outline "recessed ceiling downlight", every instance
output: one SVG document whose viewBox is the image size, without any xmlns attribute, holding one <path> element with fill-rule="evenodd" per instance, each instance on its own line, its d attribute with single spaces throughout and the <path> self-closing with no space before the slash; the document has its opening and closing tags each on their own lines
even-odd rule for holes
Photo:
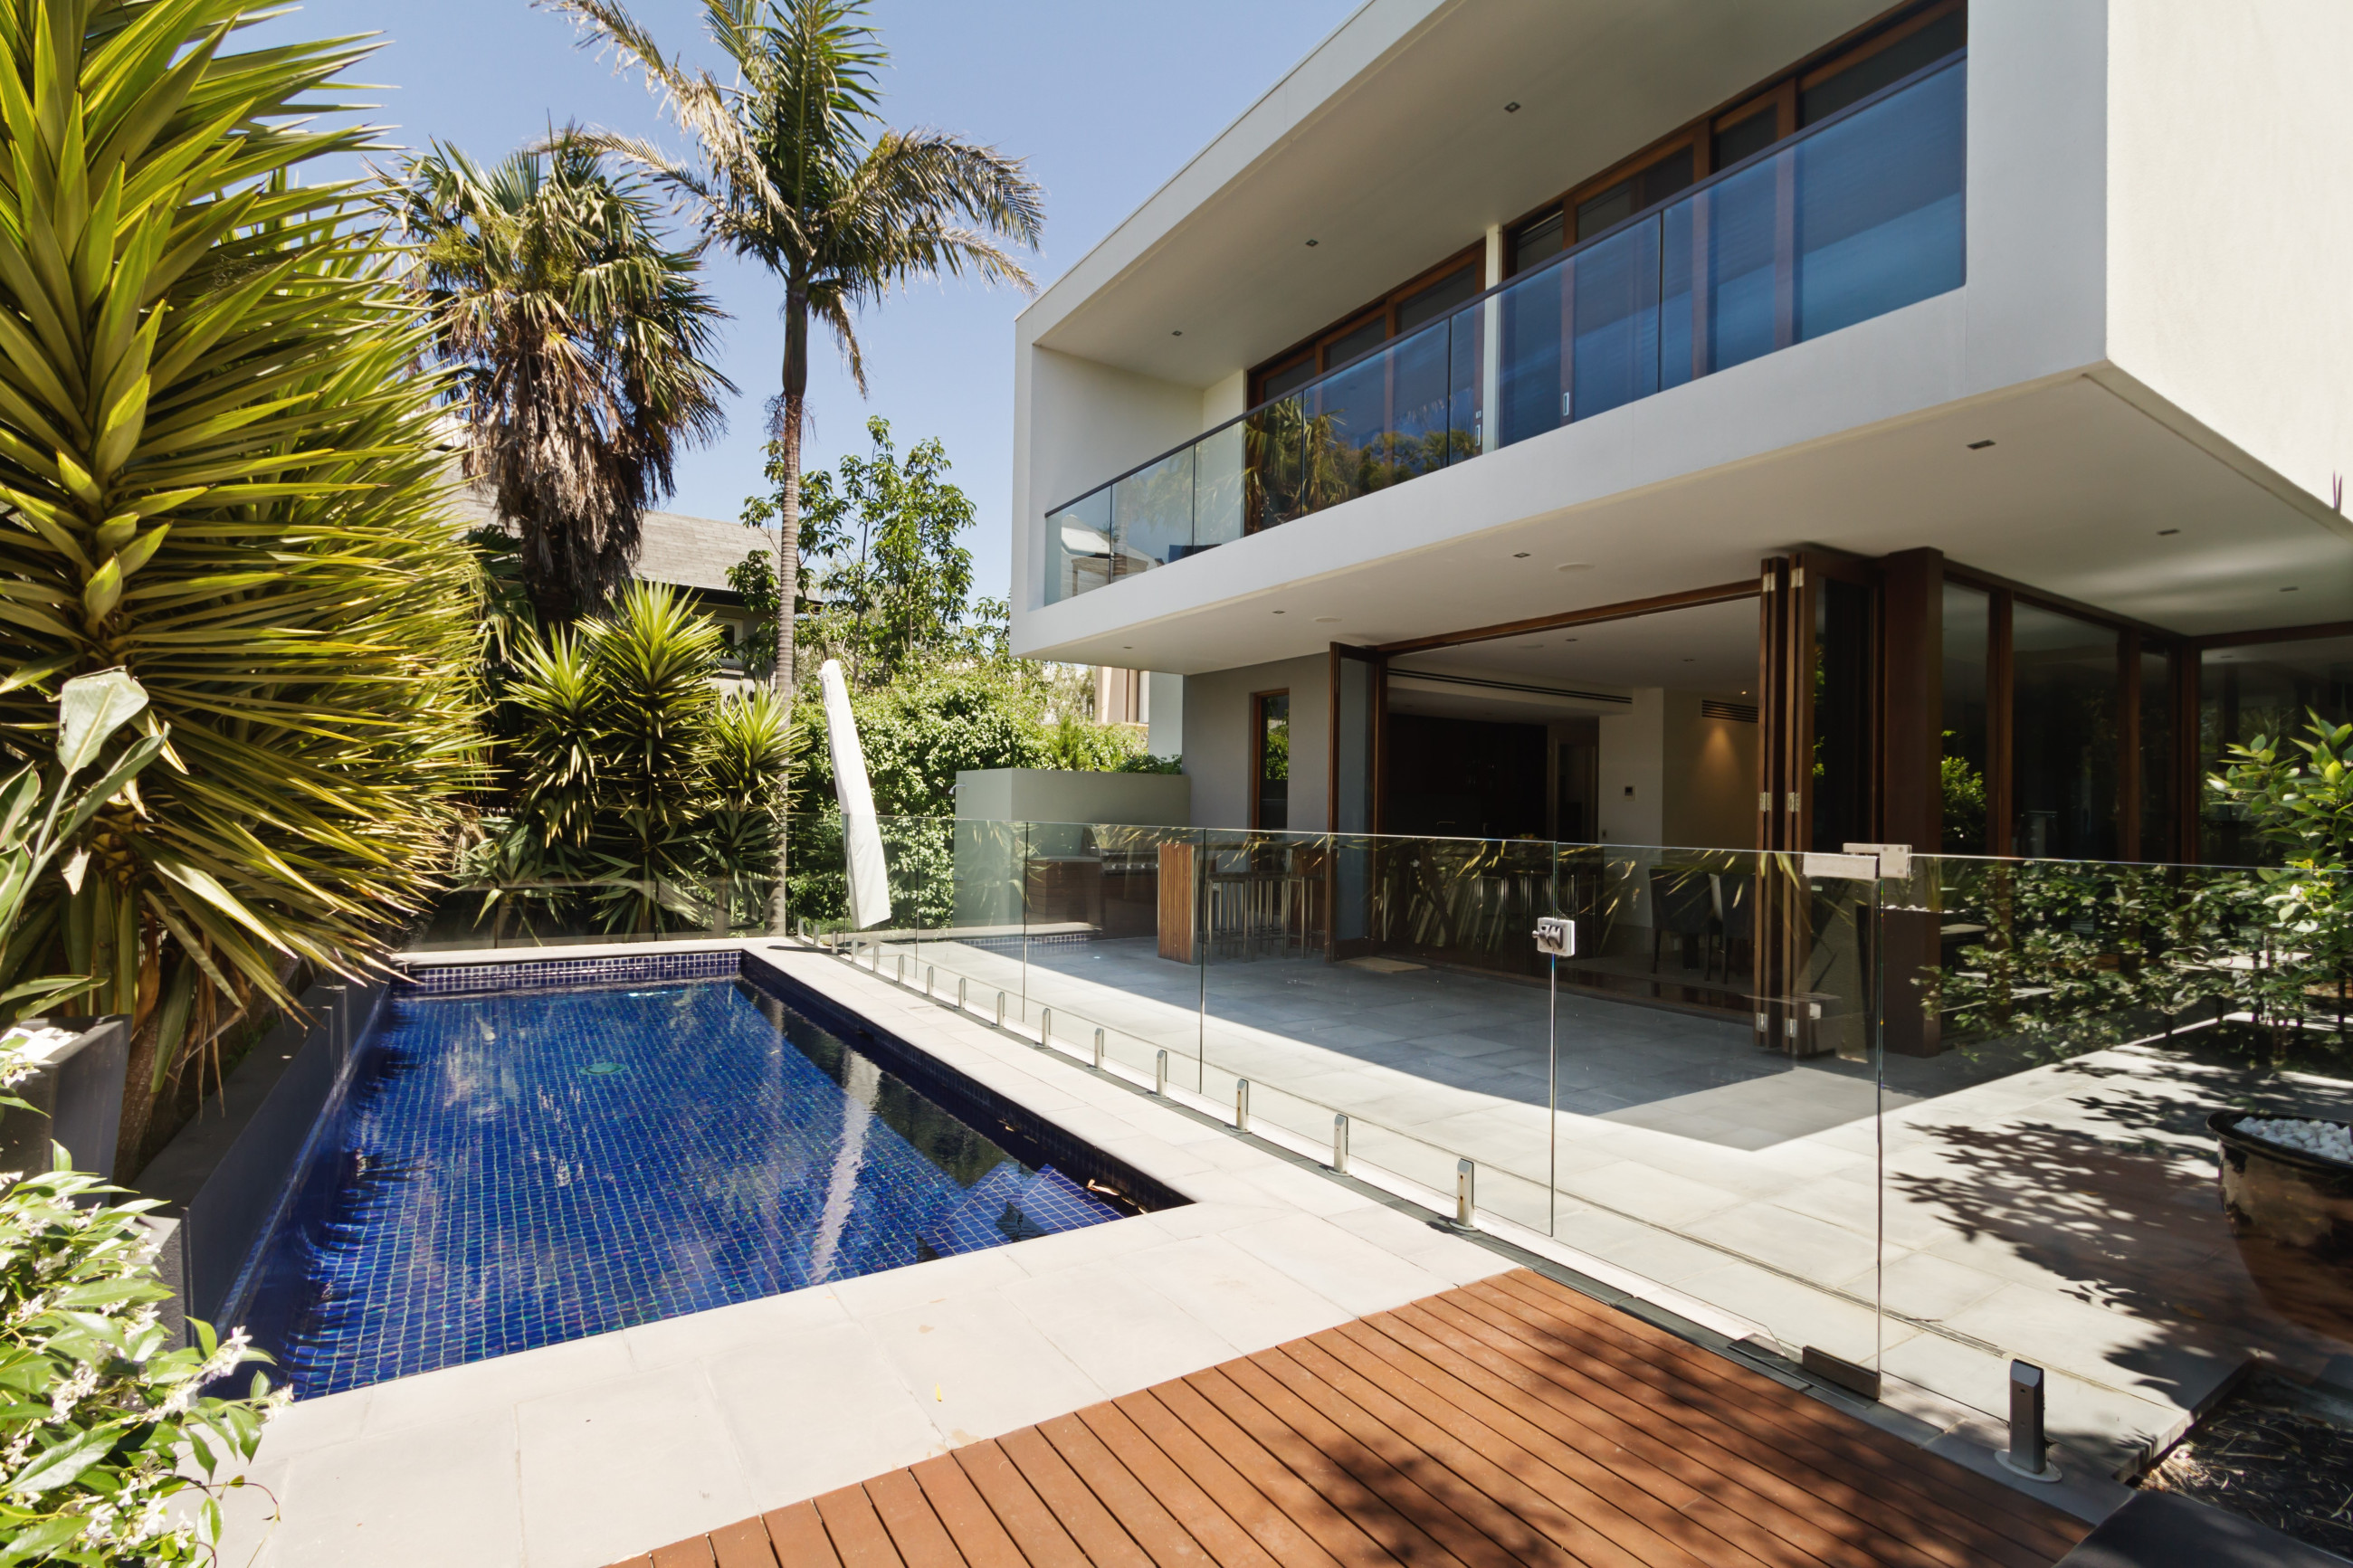
<svg viewBox="0 0 2353 1568">
<path fill-rule="evenodd" d="M 1342 618 L 1336 616 L 1323 616 L 1314 618 L 1316 624 L 1337 624 Z"/>
<path fill-rule="evenodd" d="M 1567 573 L 1587 571 L 1594 568 L 1594 563 L 1579 561 L 1562 562 L 1556 568 L 1557 572 Z"/>
</svg>

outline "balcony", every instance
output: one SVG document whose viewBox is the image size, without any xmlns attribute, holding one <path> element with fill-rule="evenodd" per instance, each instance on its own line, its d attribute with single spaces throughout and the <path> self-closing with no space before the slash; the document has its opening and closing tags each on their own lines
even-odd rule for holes
<svg viewBox="0 0 2353 1568">
<path fill-rule="evenodd" d="M 1050 605 L 1520 441 L 1959 287 L 1965 279 L 1966 56 L 1927 68 L 1470 300 L 1453 312 L 1256 408 L 1044 515 L 1043 600 Z"/>
</svg>

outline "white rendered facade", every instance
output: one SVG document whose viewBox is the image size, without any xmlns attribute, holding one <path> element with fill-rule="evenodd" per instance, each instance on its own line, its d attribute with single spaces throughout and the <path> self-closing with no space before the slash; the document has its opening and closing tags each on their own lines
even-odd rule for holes
<svg viewBox="0 0 2353 1568">
<path fill-rule="evenodd" d="M 1485 235 L 1484 284 L 1503 282 L 1507 226 L 1535 205 L 1883 14 L 1878 0 L 1801 0 L 1727 7 L 1697 0 L 1372 0 L 1029 308 L 1017 323 L 1012 644 L 1018 653 L 1183 676 L 1182 740 L 1199 825 L 1247 826 L 1250 694 L 1291 691 L 1294 829 L 1324 829 L 1329 645 L 1384 646 L 1755 577 L 1760 558 L 1807 546 L 1871 560 L 1923 549 L 2037 592 L 2182 638 L 2353 619 L 2353 532 L 2337 503 L 2353 451 L 2353 300 L 2342 282 L 2353 226 L 2353 145 L 2337 122 L 2342 83 L 2353 70 L 2353 10 L 2321 0 L 1978 0 L 1967 8 L 1966 279 L 1957 288 L 1134 576 L 1047 604 L 1045 513 L 1244 411 L 1250 366 Z M 1631 806 L 1604 837 L 1698 843 L 1715 806 L 1613 794 Z M 1510 674 L 1501 648 L 1457 667 Z M 1635 716 L 1657 680 L 1622 681 Z"/>
</svg>

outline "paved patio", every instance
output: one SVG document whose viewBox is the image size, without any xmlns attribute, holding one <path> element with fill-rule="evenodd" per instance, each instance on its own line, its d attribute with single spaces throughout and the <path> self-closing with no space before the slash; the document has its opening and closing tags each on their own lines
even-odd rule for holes
<svg viewBox="0 0 2353 1568">
<path fill-rule="evenodd" d="M 886 973 L 904 952 L 910 983 L 950 996 L 961 978 L 974 1010 L 991 1016 L 1001 989 L 1009 1021 L 1035 1028 L 1046 1008 L 1056 1042 L 1083 1051 L 1101 1026 L 1108 1058 L 1147 1076 L 1165 1048 L 1173 1081 L 1226 1107 L 1247 1078 L 1252 1121 L 1328 1144 L 1335 1111 L 1350 1117 L 1353 1157 L 1451 1193 L 1458 1156 L 1476 1161 L 1481 1206 L 1594 1258 L 1736 1315 L 1791 1352 L 1810 1345 L 1866 1364 L 1990 1415 L 2004 1411 L 2008 1357 L 2051 1367 L 2052 1428 L 2117 1468 L 2172 1438 L 2255 1351 L 2311 1372 L 2341 1348 L 2274 1318 L 2242 1268 L 2216 1196 L 2204 1113 L 2218 1105 L 2293 1100 L 2312 1115 L 2353 1109 L 2353 1084 L 2291 1076 L 2264 1080 L 2149 1043 L 2043 1066 L 1988 1051 L 1889 1060 L 1883 1121 L 1866 1064 L 1759 1052 L 1742 1024 L 1567 993 L 1560 997 L 1560 1139 L 1546 1143 L 1546 994 L 1542 987 L 1456 972 L 1273 959 L 1187 966 L 1159 960 L 1147 942 L 1043 942 L 1015 950 L 929 942 L 883 950 Z M 1886 1318 L 1870 1309 L 1883 1286 Z"/>
</svg>

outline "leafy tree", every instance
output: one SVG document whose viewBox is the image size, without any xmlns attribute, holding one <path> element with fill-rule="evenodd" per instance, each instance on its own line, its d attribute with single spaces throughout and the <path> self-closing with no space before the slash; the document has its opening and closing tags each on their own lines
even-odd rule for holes
<svg viewBox="0 0 2353 1568">
<path fill-rule="evenodd" d="M 950 464 L 937 438 L 920 442 L 901 463 L 885 420 L 877 416 L 867 423 L 873 455 L 844 457 L 836 475 L 821 471 L 808 477 L 804 489 L 803 598 L 797 608 L 808 641 L 846 664 L 852 685 L 877 687 L 942 658 L 967 660 L 985 652 L 970 623 L 973 560 L 957 539 L 975 521 L 971 500 L 944 477 Z M 777 599 L 774 576 L 755 555 L 731 571 L 730 579 L 757 609 L 773 617 Z M 747 500 L 744 521 L 765 528 L 781 509 L 781 496 Z M 771 446 L 770 481 L 781 486 L 785 479 Z"/>
<path fill-rule="evenodd" d="M 121 667 L 145 687 L 174 761 L 92 817 L 79 890 L 46 893 L 16 936 L 33 970 L 98 977 L 87 1005 L 134 1020 L 120 1146 L 135 1169 L 155 1098 L 177 1068 L 259 1004 L 293 1005 L 283 977 L 300 963 L 352 973 L 418 907 L 443 854 L 449 799 L 472 769 L 470 568 L 445 505 L 436 380 L 415 374 L 427 341 L 353 187 L 296 183 L 302 163 L 361 150 L 369 132 L 322 125 L 337 75 L 366 52 L 349 39 L 227 52 L 249 14 L 241 0 L 0 0 L 0 129 L 11 159 L 0 195 L 0 664 L 21 682 L 0 697 L 0 737 L 21 760 L 53 766 L 57 742 L 50 681 Z"/>
<path fill-rule="evenodd" d="M 655 202 L 641 180 L 614 177 L 594 150 L 568 132 L 485 171 L 452 146 L 404 161 L 383 202 L 416 247 L 412 281 L 433 320 L 435 360 L 452 370 L 452 395 L 466 426 L 465 473 L 487 488 L 498 516 L 519 534 L 521 572 L 536 615 L 552 623 L 596 609 L 628 581 L 638 552 L 641 512 L 670 492 L 680 447 L 717 435 L 724 421 L 718 396 L 734 389 L 709 362 L 721 313 L 698 281 L 699 254 L 665 247 L 655 225 Z"/>
<path fill-rule="evenodd" d="M 769 270 L 784 286 L 785 353 L 776 424 L 780 462 L 776 580 L 780 602 L 798 603 L 799 479 L 812 320 L 835 336 L 861 394 L 866 384 L 852 315 L 907 282 L 945 273 L 1029 287 L 1029 277 L 997 240 L 1034 247 L 1043 233 L 1041 193 L 1017 159 L 946 133 L 882 128 L 875 77 L 886 59 L 861 0 L 704 0 L 705 30 L 733 68 L 732 82 L 673 63 L 617 0 L 537 0 L 571 16 L 643 73 L 697 145 L 692 161 L 677 161 L 646 142 L 618 136 L 601 138 L 688 203 L 708 238 Z M 795 683 L 794 616 L 779 615 L 774 682 L 787 694 Z M 786 929 L 786 866 L 778 865 L 772 928 Z"/>
</svg>

